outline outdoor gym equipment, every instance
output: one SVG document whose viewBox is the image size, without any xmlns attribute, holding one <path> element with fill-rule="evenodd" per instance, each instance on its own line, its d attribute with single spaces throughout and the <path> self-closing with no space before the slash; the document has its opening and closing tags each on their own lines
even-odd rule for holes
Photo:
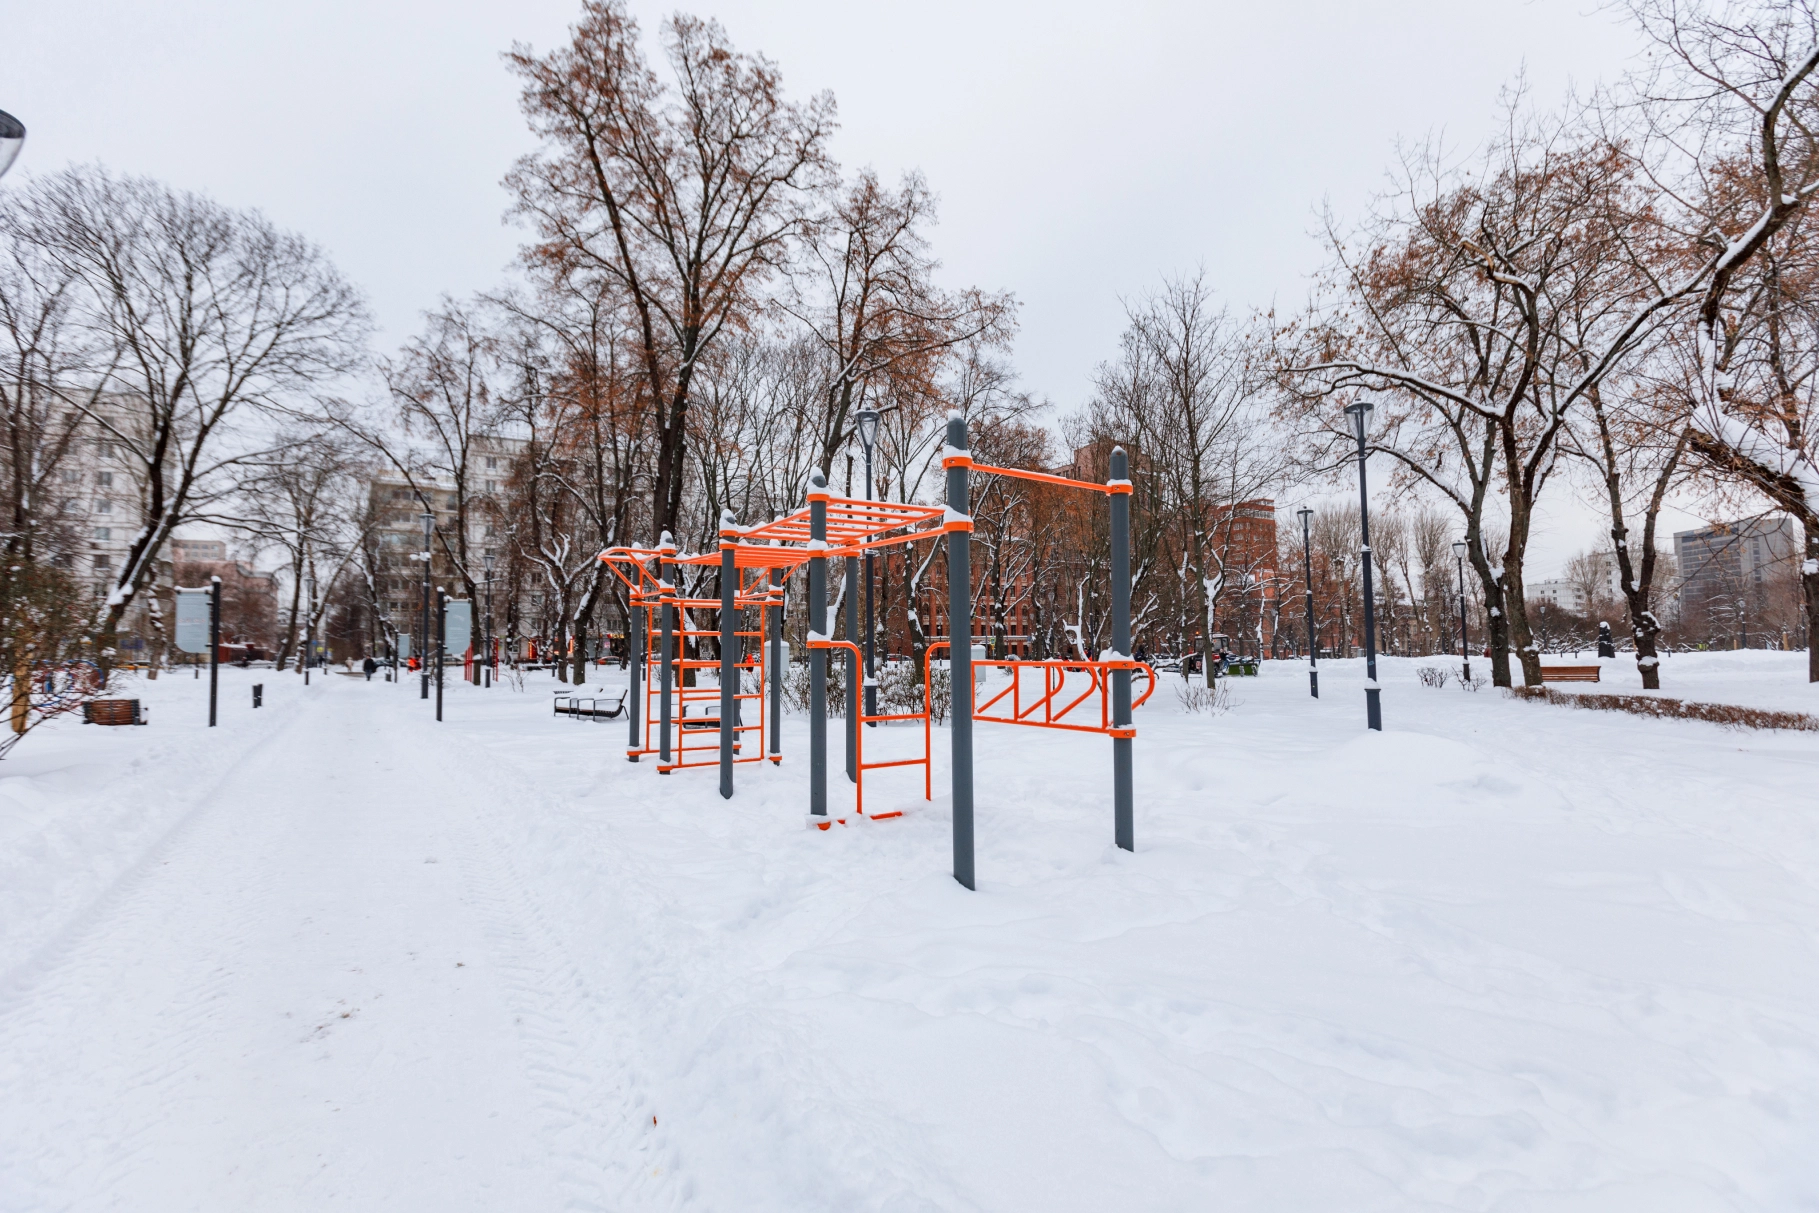
<svg viewBox="0 0 1819 1213">
<path fill-rule="evenodd" d="M 863 817 L 865 772 L 887 767 L 924 766 L 925 799 L 932 799 L 931 729 L 932 677 L 926 662 L 921 712 L 866 714 L 858 679 L 861 652 L 855 640 L 832 640 L 827 615 L 827 561 L 843 557 L 851 579 L 860 556 L 873 550 L 946 537 L 950 637 L 967 637 L 967 644 L 932 644 L 949 649 L 953 874 L 966 888 L 975 888 L 972 724 L 978 721 L 1104 734 L 1112 738 L 1114 835 L 1117 846 L 1134 851 L 1132 713 L 1157 686 L 1153 669 L 1131 658 L 1128 454 L 1114 447 L 1108 480 L 1102 484 L 1033 471 L 978 464 L 970 457 L 964 418 L 950 414 L 942 460 L 946 478 L 945 507 L 834 497 L 821 471 L 811 474 L 805 507 L 772 522 L 744 528 L 723 512 L 717 553 L 680 557 L 667 533 L 655 549 L 611 548 L 599 555 L 626 584 L 632 607 L 632 650 L 643 649 L 643 661 L 631 661 L 631 761 L 651 751 L 649 709 L 658 708 L 659 772 L 713 763 L 687 760 L 689 735 L 711 730 L 717 735 L 721 795 L 732 796 L 734 763 L 761 761 L 765 755 L 739 757 L 739 734 L 769 727 L 772 763 L 780 763 L 782 584 L 786 575 L 807 564 L 810 758 L 809 824 L 824 831 L 845 818 L 830 814 L 827 803 L 826 656 L 837 649 L 847 655 L 847 774 L 856 786 L 855 814 Z M 975 706 L 971 647 L 970 473 L 1025 479 L 1107 495 L 1111 527 L 1112 648 L 1096 660 L 997 660 L 979 664 L 1009 672 L 1011 684 Z M 922 756 L 867 763 L 862 753 L 865 724 L 919 721 L 923 724 Z M 719 599 L 683 599 L 673 585 L 676 565 L 716 565 L 721 569 Z M 676 658 L 675 641 L 717 635 L 718 661 Z M 675 670 L 719 668 L 716 688 L 677 687 Z M 718 610 L 718 629 L 688 628 L 688 610 Z M 687 704 L 718 698 L 717 716 L 687 719 Z M 762 631 L 738 631 L 739 614 L 752 608 L 763 611 Z M 1149 678 L 1143 697 L 1133 703 L 1131 677 L 1138 670 Z M 759 724 L 741 723 L 740 704 L 756 700 Z M 1037 672 L 1042 688 L 1025 699 L 1024 673 Z M 741 690 L 741 671 L 758 673 L 758 692 Z M 740 656 L 739 642 L 761 639 L 757 656 Z M 659 686 L 638 695 L 640 677 L 649 688 L 653 666 Z M 855 603 L 848 601 L 848 636 L 853 636 Z M 682 707 L 681 721 L 671 720 L 672 704 Z"/>
</svg>

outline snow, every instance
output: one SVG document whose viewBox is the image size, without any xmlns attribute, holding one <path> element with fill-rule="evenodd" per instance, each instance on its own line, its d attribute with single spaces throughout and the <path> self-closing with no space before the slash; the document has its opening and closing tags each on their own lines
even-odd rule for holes
<svg viewBox="0 0 1819 1213">
<path fill-rule="evenodd" d="M 1818 822 L 1811 791 L 1819 738 L 1572 710 L 1416 683 L 1414 660 L 1379 658 L 1386 733 L 1363 729 L 1362 661 L 1323 661 L 1318 701 L 1294 661 L 1230 683 L 1236 706 L 1219 716 L 1184 712 L 1171 677 L 1137 714 L 1137 853 L 1112 846 L 1109 742 L 1045 730 L 976 724 L 979 893 L 950 878 L 945 730 L 937 730 L 934 806 L 913 769 L 875 773 L 867 806 L 907 808 L 904 819 L 804 832 L 806 727 L 790 718 L 783 766 L 740 765 L 735 799 L 719 799 L 714 773 L 624 761 L 625 726 L 552 717 L 548 676 L 529 675 L 524 692 L 450 685 L 441 726 L 414 683 L 224 671 L 222 728 L 204 729 L 203 682 L 170 676 L 132 688 L 153 706 L 148 728 L 46 727 L 0 769 L 0 1209 L 873 1210 L 1793 1209 L 1819 1201 Z M 1753 652 L 1669 656 L 1662 694 L 1819 711 L 1801 655 Z M 921 730 L 883 726 L 866 734 L 868 760 L 907 755 Z M 1630 688 L 1637 675 L 1625 656 L 1590 690 Z M 836 774 L 830 807 L 851 806 Z"/>
</svg>

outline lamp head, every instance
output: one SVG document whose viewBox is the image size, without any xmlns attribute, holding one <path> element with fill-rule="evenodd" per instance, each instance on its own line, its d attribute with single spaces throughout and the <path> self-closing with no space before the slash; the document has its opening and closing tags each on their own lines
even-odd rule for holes
<svg viewBox="0 0 1819 1213">
<path fill-rule="evenodd" d="M 1463 540 L 1457 540 L 1451 545 L 1457 558 L 1463 559 L 1468 550 L 1468 544 Z"/>
<path fill-rule="evenodd" d="M 489 579 L 493 573 L 495 560 L 495 556 L 490 552 L 483 555 L 483 561 L 484 569 Z"/>
<path fill-rule="evenodd" d="M 420 515 L 420 520 L 424 537 L 427 543 L 433 532 L 435 519 L 433 513 L 426 511 Z"/>
<path fill-rule="evenodd" d="M 1296 516 L 1301 519 L 1305 528 L 1314 512 L 1310 507 L 1304 506 L 1296 512 Z"/>
<path fill-rule="evenodd" d="M 0 177 L 4 175 L 11 166 L 21 150 L 26 133 L 25 128 L 19 120 L 5 111 L 0 111 Z"/>
<path fill-rule="evenodd" d="M 1361 399 L 1345 407 L 1345 412 L 1352 418 L 1354 434 L 1361 442 L 1367 434 L 1368 414 L 1372 411 L 1373 405 L 1371 401 Z"/>
<path fill-rule="evenodd" d="M 874 447 L 879 429 L 881 414 L 877 409 L 868 406 L 857 411 L 855 415 L 855 424 L 859 440 L 865 452 L 869 455 Z"/>
</svg>

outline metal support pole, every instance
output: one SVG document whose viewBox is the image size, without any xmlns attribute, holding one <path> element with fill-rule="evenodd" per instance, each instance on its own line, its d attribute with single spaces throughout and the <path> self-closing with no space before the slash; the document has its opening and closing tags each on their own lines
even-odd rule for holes
<svg viewBox="0 0 1819 1213">
<path fill-rule="evenodd" d="M 733 794 L 733 770 L 738 680 L 735 645 L 737 625 L 736 597 L 739 581 L 736 563 L 738 533 L 731 510 L 723 510 L 720 523 L 719 696 L 719 748 L 720 794 L 729 800 Z"/>
<path fill-rule="evenodd" d="M 950 666 L 950 721 L 953 834 L 953 875 L 967 889 L 976 889 L 974 862 L 971 630 L 970 564 L 969 465 L 965 419 L 957 412 L 948 414 L 946 444 L 950 451 L 944 458 L 948 515 L 943 527 L 948 559 Z"/>
<path fill-rule="evenodd" d="M 1464 680 L 1469 686 L 1471 682 L 1470 659 L 1470 648 L 1466 602 L 1466 592 L 1463 574 L 1463 557 L 1457 558 L 1459 586 L 1459 613 L 1461 628 L 1463 671 Z"/>
<path fill-rule="evenodd" d="M 222 583 L 220 576 L 212 576 L 210 592 L 210 660 L 209 727 L 217 727 L 217 707 Z"/>
<path fill-rule="evenodd" d="M 1368 494 L 1366 473 L 1367 451 L 1364 431 L 1361 423 L 1357 432 L 1359 479 L 1361 502 L 1361 536 L 1362 544 L 1364 633 L 1367 665 L 1365 690 L 1367 703 L 1367 728 L 1381 732 L 1382 726 L 1380 692 L 1377 680 L 1375 619 L 1374 615 L 1373 558 L 1369 535 Z"/>
<path fill-rule="evenodd" d="M 443 717 L 444 651 L 446 640 L 446 620 L 447 598 L 446 589 L 437 586 L 436 593 L 436 650 L 435 654 L 436 720 L 441 723 Z"/>
<path fill-rule="evenodd" d="M 429 537 L 426 535 L 423 557 L 423 580 L 421 590 L 421 625 L 419 632 L 423 642 L 419 645 L 420 685 L 420 699 L 428 699 L 430 674 L 428 656 L 428 640 L 431 634 L 431 584 L 430 580 L 431 562 L 429 555 L 431 550 Z"/>
<path fill-rule="evenodd" d="M 1122 447 L 1114 447 L 1110 459 L 1111 574 L 1112 644 L 1117 661 L 1131 661 L 1132 644 L 1130 610 L 1130 516 L 1131 494 L 1127 454 Z M 1134 852 L 1133 737 L 1113 733 L 1115 841 L 1118 847 Z M 1132 721 L 1132 670 L 1125 668 L 1112 671 L 1112 722 L 1114 729 L 1128 734 Z"/>
<path fill-rule="evenodd" d="M 781 762 L 780 736 L 782 720 L 782 695 L 785 670 L 782 653 L 784 620 L 783 597 L 784 572 L 780 567 L 770 570 L 770 605 L 766 610 L 770 644 L 768 665 L 770 670 L 769 705 L 769 752 L 773 763 Z"/>
<path fill-rule="evenodd" d="M 1310 524 L 1313 510 L 1304 508 L 1301 512 L 1304 529 L 1304 555 L 1306 621 L 1309 649 L 1310 696 L 1318 699 L 1317 646 L 1314 600 L 1311 577 L 1311 537 Z"/>
<path fill-rule="evenodd" d="M 810 504 L 811 530 L 808 582 L 809 640 L 825 639 L 827 635 L 827 565 L 826 548 L 828 491 L 825 474 L 817 469 L 811 473 L 807 497 Z M 810 788 L 810 816 L 821 819 L 823 829 L 827 815 L 826 650 L 807 646 L 804 653 L 809 666 Z"/>
<path fill-rule="evenodd" d="M 850 782 L 857 782 L 858 721 L 862 699 L 859 683 L 862 666 L 857 655 L 850 648 L 844 651 L 847 674 L 846 715 L 846 770 Z M 844 560 L 846 582 L 844 635 L 846 640 L 857 641 L 859 629 L 858 578 L 859 560 L 850 556 Z"/>
<path fill-rule="evenodd" d="M 659 753 L 660 767 L 671 763 L 673 664 L 675 619 L 674 592 L 671 580 L 675 573 L 671 558 L 676 550 L 670 532 L 663 531 L 659 543 L 660 640 L 659 653 Z"/>
<path fill-rule="evenodd" d="M 640 625 L 642 608 L 631 604 L 627 611 L 627 625 L 626 640 L 628 651 L 629 688 L 627 694 L 627 704 L 629 720 L 629 744 L 628 761 L 637 762 L 642 744 L 641 732 L 642 714 L 641 676 L 644 658 Z"/>
</svg>

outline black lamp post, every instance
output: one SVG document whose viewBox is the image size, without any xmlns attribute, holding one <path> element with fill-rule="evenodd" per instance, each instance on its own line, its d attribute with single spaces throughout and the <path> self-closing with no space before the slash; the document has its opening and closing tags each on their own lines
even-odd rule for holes
<svg viewBox="0 0 1819 1213">
<path fill-rule="evenodd" d="M 316 587 L 314 574 L 310 573 L 306 579 L 308 599 L 306 609 L 302 662 L 306 686 L 310 685 L 310 666 L 314 659 L 313 644 L 313 630 L 315 611 Z"/>
<path fill-rule="evenodd" d="M 490 677 L 492 666 L 493 592 L 495 556 L 490 551 L 483 556 L 485 575 L 484 583 L 486 588 L 486 612 L 483 636 L 483 686 L 490 688 Z"/>
<path fill-rule="evenodd" d="M 1310 696 L 1318 699 L 1317 648 L 1314 602 L 1311 578 L 1311 548 L 1310 525 L 1314 510 L 1305 506 L 1296 512 L 1303 524 L 1304 538 L 1304 567 L 1306 583 L 1305 600 L 1309 655 Z"/>
<path fill-rule="evenodd" d="M 431 631 L 431 570 L 432 542 L 435 520 L 434 514 L 426 509 L 420 517 L 423 535 L 423 548 L 417 557 L 424 564 L 421 591 L 421 623 L 419 633 L 418 656 L 420 667 L 420 699 L 429 699 L 430 670 L 429 665 L 429 647 Z"/>
<path fill-rule="evenodd" d="M 1469 686 L 1471 677 L 1469 654 L 1470 650 L 1465 588 L 1463 573 L 1463 558 L 1469 549 L 1466 540 L 1459 540 L 1452 544 L 1458 566 L 1459 594 L 1459 615 L 1460 621 L 1464 680 Z"/>
<path fill-rule="evenodd" d="M 24 125 L 15 117 L 4 111 L 0 111 L 0 176 L 4 176 L 17 157 L 22 147 L 26 132 Z"/>
<path fill-rule="evenodd" d="M 865 660 L 863 711 L 868 716 L 877 714 L 876 661 L 874 627 L 874 555 L 868 548 L 864 556 L 864 604 L 865 618 L 863 643 Z M 863 450 L 865 465 L 865 500 L 873 499 L 873 452 L 879 429 L 881 415 L 878 409 L 866 406 L 855 413 L 855 428 Z"/>
<path fill-rule="evenodd" d="M 1365 686 L 1368 728 L 1381 731 L 1382 727 L 1379 686 L 1377 680 L 1373 574 L 1368 515 L 1368 492 L 1366 474 L 1367 451 L 1366 436 L 1369 414 L 1373 406 L 1369 401 L 1360 400 L 1346 407 L 1357 442 L 1361 508 L 1361 539 L 1364 633 L 1367 666 Z"/>
</svg>

